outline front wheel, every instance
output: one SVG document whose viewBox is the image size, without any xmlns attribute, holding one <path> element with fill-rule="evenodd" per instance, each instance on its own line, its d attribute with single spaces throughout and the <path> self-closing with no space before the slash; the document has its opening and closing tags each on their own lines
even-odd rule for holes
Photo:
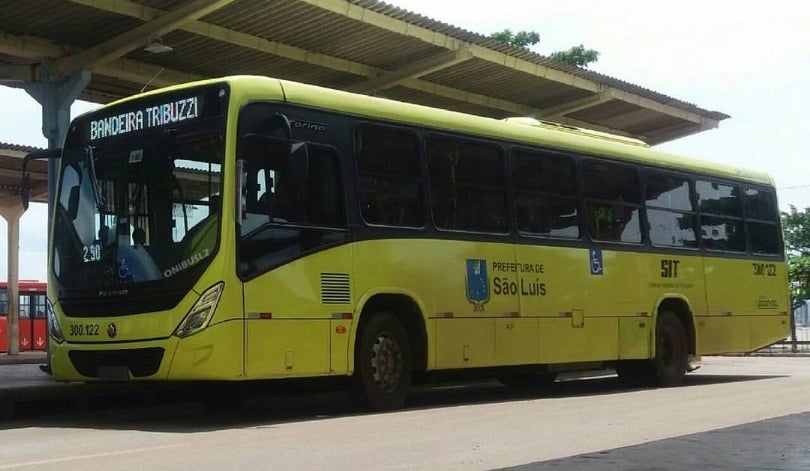
<svg viewBox="0 0 810 471">
<path fill-rule="evenodd" d="M 356 399 L 367 407 L 380 411 L 396 409 L 402 406 L 411 382 L 412 368 L 411 351 L 407 333 L 399 320 L 393 314 L 385 312 L 373 315 L 360 334 L 359 341 L 355 354 L 355 370 L 353 378 L 353 394 Z"/>
</svg>

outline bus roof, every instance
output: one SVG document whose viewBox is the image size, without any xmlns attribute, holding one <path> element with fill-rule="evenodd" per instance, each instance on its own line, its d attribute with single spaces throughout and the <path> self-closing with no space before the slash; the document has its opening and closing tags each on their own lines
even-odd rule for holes
<svg viewBox="0 0 810 471">
<path fill-rule="evenodd" d="M 773 187 L 773 180 L 767 173 L 694 159 L 651 149 L 641 141 L 601 132 L 521 117 L 499 120 L 419 105 L 261 76 L 232 76 L 185 84 L 149 92 L 141 96 L 226 80 L 237 89 L 237 94 L 250 96 L 255 99 L 267 94 L 278 96 L 282 94 L 287 102 L 321 109 L 348 113 L 356 116 L 380 119 L 392 122 L 475 135 L 485 138 L 498 138 L 526 144 L 616 158 L 678 170 L 692 171 L 724 178 L 744 180 Z M 110 104 L 120 103 L 134 99 L 130 97 Z"/>
</svg>

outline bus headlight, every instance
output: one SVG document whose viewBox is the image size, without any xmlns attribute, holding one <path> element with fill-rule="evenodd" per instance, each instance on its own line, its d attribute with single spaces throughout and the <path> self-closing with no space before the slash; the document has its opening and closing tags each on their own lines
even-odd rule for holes
<svg viewBox="0 0 810 471">
<path fill-rule="evenodd" d="M 46 311 L 48 331 L 50 338 L 55 342 L 59 344 L 63 343 L 65 340 L 58 322 L 55 313 L 53 306 L 49 298 L 46 298 Z"/>
<path fill-rule="evenodd" d="M 207 327 L 209 322 L 215 311 L 225 284 L 220 282 L 207 289 L 198 299 L 176 329 L 174 335 L 182 338 L 190 336 Z"/>
</svg>

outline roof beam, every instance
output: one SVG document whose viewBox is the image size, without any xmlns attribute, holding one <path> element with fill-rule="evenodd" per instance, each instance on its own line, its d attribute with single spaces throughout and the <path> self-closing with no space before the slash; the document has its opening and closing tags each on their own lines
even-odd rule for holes
<svg viewBox="0 0 810 471">
<path fill-rule="evenodd" d="M 207 78 L 200 76 L 181 72 L 127 59 L 119 59 L 113 62 L 94 70 L 94 74 L 112 77 L 130 81 L 136 83 L 150 84 L 157 87 L 172 85 Z M 401 85 L 420 91 L 455 100 L 489 108 L 508 112 L 520 116 L 527 116 L 537 112 L 533 108 L 511 102 L 448 87 L 412 78 L 406 78 Z M 57 47 L 50 42 L 39 38 L 25 37 L 17 37 L 9 35 L 0 35 L 0 53 L 35 59 L 40 59 L 44 57 L 52 57 L 71 52 L 62 47 Z M 121 5 L 121 0 L 117 0 L 117 4 Z M 371 70 L 377 69 L 367 67 Z"/>
<path fill-rule="evenodd" d="M 462 102 L 497 110 L 509 112 L 516 116 L 533 116 L 538 112 L 535 108 L 491 97 L 457 89 L 430 82 L 425 81 L 412 78 L 407 78 L 402 83 L 403 86 L 426 93 Z"/>
<path fill-rule="evenodd" d="M 0 65 L 0 83 L 9 82 L 29 82 L 34 80 L 34 67 L 31 65 Z"/>
<path fill-rule="evenodd" d="M 682 123 L 674 124 L 670 126 L 653 130 L 645 140 L 651 145 L 656 145 L 687 136 L 695 134 L 718 127 L 718 121 L 713 124 L 709 123 L 703 123 L 695 125 L 690 125 Z"/>
<path fill-rule="evenodd" d="M 710 124 L 713 123 L 712 127 L 716 127 L 719 121 L 706 117 L 702 116 L 698 113 L 693 112 L 667 104 L 658 102 L 652 99 L 643 97 L 629 92 L 612 88 L 611 92 L 614 98 L 632 104 L 685 120 L 701 124 L 705 122 Z"/>
<path fill-rule="evenodd" d="M 369 78 L 381 75 L 384 71 L 359 63 L 334 57 L 281 43 L 253 35 L 244 33 L 195 19 L 179 25 L 176 29 L 181 30 L 214 40 L 281 57 L 283 58 L 320 66 Z M 143 5 L 127 0 L 68 0 L 74 3 L 142 20 L 147 22 L 166 13 L 162 10 Z"/>
<path fill-rule="evenodd" d="M 561 117 L 553 121 L 560 124 L 561 124 L 602 132 L 609 134 L 631 138 L 638 139 L 647 143 L 646 136 L 641 136 L 604 126 L 565 117 Z"/>
<path fill-rule="evenodd" d="M 419 36 L 426 32 L 433 36 L 431 42 L 452 45 L 458 49 L 424 60 L 398 71 L 385 71 L 371 66 L 308 51 L 196 20 L 181 24 L 178 28 L 212 39 L 336 70 L 347 72 L 372 79 L 356 86 L 359 92 L 365 87 L 371 90 L 381 90 L 398 85 L 446 98 L 506 112 L 518 116 L 552 117 L 561 123 L 593 128 L 594 124 L 564 118 L 564 114 L 594 106 L 610 97 L 656 110 L 663 113 L 700 123 L 708 129 L 717 126 L 718 121 L 624 91 L 602 86 L 595 98 L 587 98 L 565 107 L 538 110 L 528 106 L 461 90 L 417 79 L 433 71 L 476 56 L 477 46 L 471 45 L 468 50 L 462 41 L 451 38 L 445 41 L 441 34 L 384 16 L 383 20 L 399 22 L 409 36 Z M 164 69 L 150 64 L 123 59 L 119 59 L 107 65 L 95 68 L 94 73 L 134 82 L 162 86 L 206 78 L 202 76 Z M 0 52 L 38 60 L 44 57 L 57 57 L 75 54 L 76 48 L 58 47 L 39 38 L 10 36 L 0 33 Z M 69 0 L 75 3 L 138 18 L 146 22 L 167 15 L 164 11 L 147 7 L 127 0 Z M 345 9 L 351 10 L 349 17 L 371 18 L 380 15 L 352 4 L 334 0 L 299 0 L 314 4 L 342 4 Z M 614 129 L 597 129 L 621 135 Z M 506 54 L 501 54 L 508 61 Z"/>
<path fill-rule="evenodd" d="M 95 68 L 124 55 L 142 46 L 145 40 L 153 36 L 160 36 L 175 29 L 182 24 L 206 15 L 232 2 L 234 0 L 191 0 L 186 4 L 155 19 L 91 48 L 85 49 L 75 54 L 57 59 L 53 63 L 52 72 L 56 77 L 63 76 L 81 69 L 95 70 Z M 93 3 L 110 5 L 114 3 L 114 0 L 97 0 Z"/>
<path fill-rule="evenodd" d="M 51 42 L 43 39 L 29 36 L 16 36 L 0 32 L 0 54 L 4 54 L 31 60 L 38 61 L 45 57 L 58 57 L 68 53 L 71 49 L 55 45 Z"/>
<path fill-rule="evenodd" d="M 557 106 L 546 108 L 539 109 L 540 118 L 544 119 L 549 119 L 564 116 L 571 113 L 596 106 L 614 99 L 611 89 L 603 92 L 577 100 L 567 102 Z"/>
<path fill-rule="evenodd" d="M 95 74 L 112 77 L 132 82 L 137 84 L 142 83 L 144 85 L 141 91 L 145 91 L 147 86 L 154 88 L 159 88 L 189 82 L 202 80 L 210 77 L 187 73 L 127 59 L 119 59 L 95 70 Z"/>
<path fill-rule="evenodd" d="M 393 87 L 402 83 L 411 78 L 417 78 L 471 59 L 472 55 L 469 50 L 469 45 L 465 45 L 457 50 L 445 52 L 416 62 L 394 71 L 384 73 L 381 75 L 372 79 L 347 88 L 347 91 L 361 93 L 372 94 L 380 90 Z"/>
<path fill-rule="evenodd" d="M 100 75 L 126 80 L 138 84 L 151 85 L 157 87 L 167 86 L 190 81 L 199 80 L 206 77 L 163 68 L 146 63 L 125 59 L 118 59 L 96 68 L 93 73 Z M 55 45 L 49 41 L 39 38 L 14 36 L 6 34 L 0 34 L 0 53 L 32 60 L 40 61 L 44 58 L 62 56 L 74 53 L 75 49 Z M 38 79 L 39 64 L 34 67 L 34 80 Z"/>
<path fill-rule="evenodd" d="M 504 111 L 522 116 L 537 112 L 532 108 L 526 106 L 420 80 L 412 76 L 394 77 L 386 75 L 396 73 L 351 61 L 313 52 L 240 32 L 198 20 L 179 25 L 178 29 L 215 40 L 275 55 L 289 59 L 350 73 L 374 80 L 379 77 L 381 86 L 377 90 L 388 88 L 399 85 L 446 98 Z M 93 7 L 99 9 L 140 19 L 146 21 L 164 12 L 126 0 L 109 0 L 102 2 L 95 0 L 69 0 L 75 3 Z M 448 66 L 468 59 L 472 57 L 467 43 L 454 40 L 455 51 L 448 51 L 447 56 L 442 55 L 425 61 L 421 74 L 414 69 L 414 74 L 421 76 L 441 68 L 441 61 L 453 56 Z M 100 73 L 107 75 L 100 70 L 94 70 L 96 74 Z"/>
<path fill-rule="evenodd" d="M 541 109 L 540 112 L 543 119 L 558 119 L 564 116 L 589 108 L 597 106 L 611 100 L 617 100 L 636 105 L 648 112 L 652 110 L 659 113 L 696 123 L 709 129 L 717 127 L 719 121 L 670 105 L 624 91 L 609 87 L 605 87 L 604 91 L 593 96 L 570 102 L 554 107 Z M 625 124 L 618 124 L 618 128 Z"/>
</svg>

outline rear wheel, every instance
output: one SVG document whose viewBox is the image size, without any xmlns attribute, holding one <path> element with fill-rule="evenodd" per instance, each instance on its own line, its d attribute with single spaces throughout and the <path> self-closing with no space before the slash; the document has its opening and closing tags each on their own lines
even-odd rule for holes
<svg viewBox="0 0 810 471">
<path fill-rule="evenodd" d="M 621 380 L 631 385 L 647 385 L 654 384 L 665 387 L 681 385 L 688 367 L 688 341 L 685 328 L 683 324 L 676 314 L 670 311 L 662 311 L 658 316 L 656 327 L 655 356 L 652 360 L 625 360 L 616 364 L 616 370 Z"/>
<path fill-rule="evenodd" d="M 664 311 L 659 314 L 656 326 L 656 335 L 655 356 L 652 361 L 652 366 L 657 384 L 661 386 L 676 386 L 682 384 L 685 375 L 688 367 L 688 342 L 684 325 L 675 313 L 668 311 Z"/>
<path fill-rule="evenodd" d="M 364 327 L 359 337 L 359 342 L 355 356 L 355 370 L 353 380 L 353 396 L 365 406 L 380 411 L 400 408 L 403 404 L 411 381 L 412 371 L 411 351 L 407 332 L 398 319 L 391 313 L 384 312 L 375 314 Z"/>
</svg>

